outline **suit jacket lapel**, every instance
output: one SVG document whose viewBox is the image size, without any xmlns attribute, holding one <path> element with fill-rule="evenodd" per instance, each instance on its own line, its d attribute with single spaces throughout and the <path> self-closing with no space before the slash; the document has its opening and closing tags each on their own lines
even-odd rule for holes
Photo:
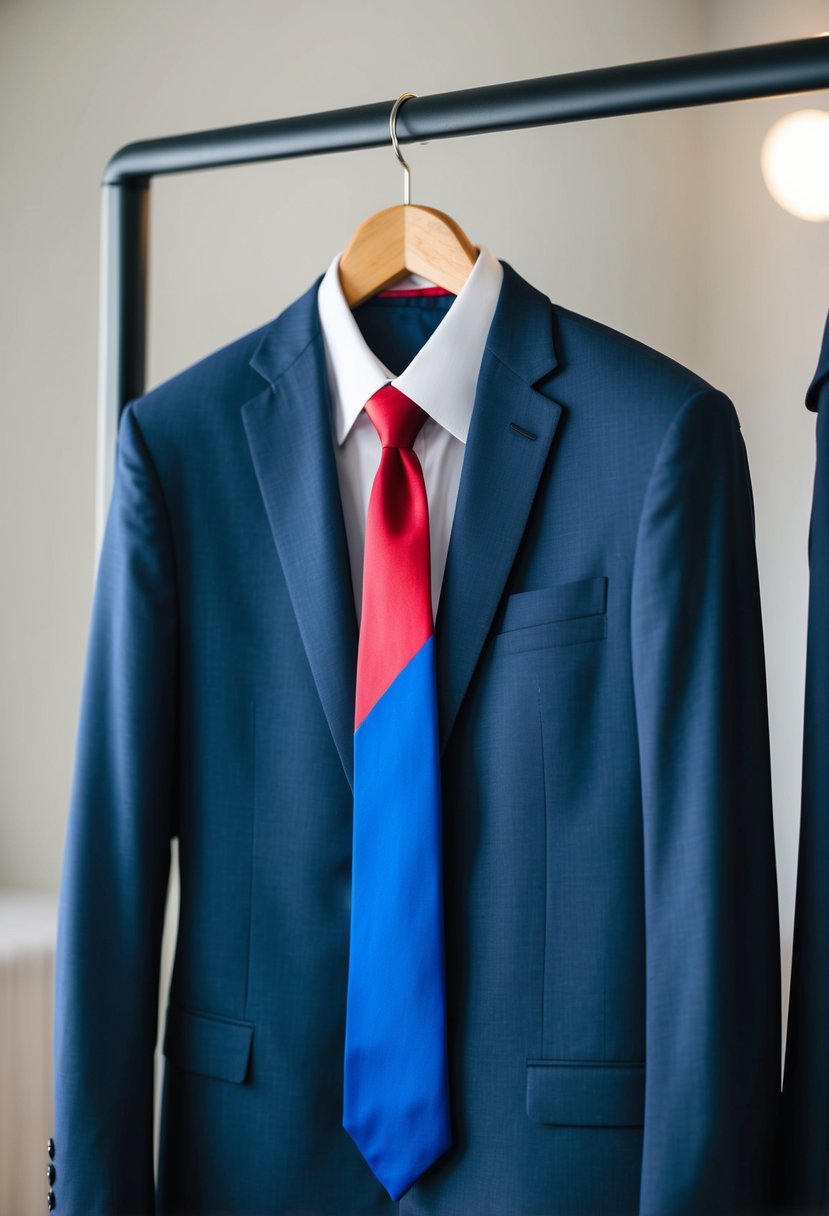
<svg viewBox="0 0 829 1216">
<path fill-rule="evenodd" d="M 819 406 L 818 396 L 820 388 L 829 377 L 829 314 L 827 314 L 823 336 L 822 345 L 817 367 L 805 397 L 806 407 L 813 411 L 817 411 Z"/>
<path fill-rule="evenodd" d="M 334 449 L 327 377 L 316 302 L 320 276 L 311 288 L 270 324 L 251 360 L 251 365 L 272 383 L 263 392 L 245 403 L 242 414 L 256 475 L 308 659 L 328 724 L 348 779 L 353 789 L 353 737 L 358 631 L 346 535 Z"/>
<path fill-rule="evenodd" d="M 465 453 L 435 627 L 439 698 L 440 746 L 444 752 L 515 558 L 563 407 L 532 386 L 557 367 L 550 300 L 503 262 L 504 280 L 482 360 Z"/>
<path fill-rule="evenodd" d="M 250 363 L 270 384 L 242 406 L 242 414 L 256 475 L 314 680 L 349 784 L 353 788 L 353 730 L 358 631 L 331 425 L 329 388 L 317 306 L 319 279 L 267 327 Z M 562 407 L 532 385 L 557 367 L 550 300 L 503 262 L 504 278 L 480 370 L 435 626 L 441 751 L 445 749 L 521 540 Z"/>
</svg>

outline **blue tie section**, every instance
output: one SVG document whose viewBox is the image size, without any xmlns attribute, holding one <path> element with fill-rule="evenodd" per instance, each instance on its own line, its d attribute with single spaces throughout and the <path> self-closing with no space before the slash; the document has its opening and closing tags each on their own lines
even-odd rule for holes
<svg viewBox="0 0 829 1216">
<path fill-rule="evenodd" d="M 434 633 L 393 681 L 354 733 L 354 823 L 350 952 L 346 1025 L 343 1123 L 372 1169 L 395 1201 L 450 1144 L 445 1014 L 441 810 L 441 794 Z"/>
</svg>

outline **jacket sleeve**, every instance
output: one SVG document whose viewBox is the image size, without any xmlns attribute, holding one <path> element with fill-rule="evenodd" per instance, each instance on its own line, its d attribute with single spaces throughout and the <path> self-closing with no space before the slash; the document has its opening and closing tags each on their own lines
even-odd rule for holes
<svg viewBox="0 0 829 1216">
<path fill-rule="evenodd" d="M 177 608 L 172 542 L 161 487 L 130 401 L 121 416 L 113 492 L 98 566 L 86 657 L 59 899 L 53 1042 L 55 1209 L 64 1216 L 147 1214 L 154 1211 L 153 1142 L 153 1058 L 157 1032 L 160 949 L 170 862 L 177 681 Z"/>
<path fill-rule="evenodd" d="M 646 1075 L 640 1215 L 760 1212 L 769 1207 L 770 1166 L 780 1084 L 780 956 L 764 649 L 755 543 L 754 504 L 743 437 L 732 401 L 715 389 L 705 387 L 683 403 L 663 438 L 645 495 L 636 544 L 631 601 L 632 656 L 643 804 L 646 967 Z"/>
</svg>

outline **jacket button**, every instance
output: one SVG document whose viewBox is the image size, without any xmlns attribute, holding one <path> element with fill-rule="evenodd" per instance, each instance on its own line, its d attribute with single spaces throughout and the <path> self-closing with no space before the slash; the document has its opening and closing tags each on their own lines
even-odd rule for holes
<svg viewBox="0 0 829 1216">
<path fill-rule="evenodd" d="M 46 1171 L 47 1178 L 50 1184 L 54 1183 L 56 1176 L 56 1170 L 54 1164 L 50 1162 L 47 1166 Z"/>
<path fill-rule="evenodd" d="M 55 1193 L 51 1188 L 48 1193 L 47 1199 L 48 1209 L 50 1211 L 54 1210 L 55 1206 Z"/>
<path fill-rule="evenodd" d="M 54 1158 L 55 1154 L 55 1146 L 54 1139 L 50 1137 L 48 1140 L 47 1147 L 48 1154 L 50 1158 Z"/>
</svg>

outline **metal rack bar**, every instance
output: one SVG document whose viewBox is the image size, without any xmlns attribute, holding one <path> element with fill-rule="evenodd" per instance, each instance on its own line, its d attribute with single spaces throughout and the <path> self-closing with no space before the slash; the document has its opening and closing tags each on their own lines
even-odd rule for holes
<svg viewBox="0 0 829 1216">
<path fill-rule="evenodd" d="M 96 563 L 111 491 L 118 424 L 126 401 L 144 391 L 150 186 L 153 176 L 264 161 L 389 145 L 389 117 L 394 98 L 384 102 L 131 143 L 118 150 L 106 164 L 103 179 Z M 400 144 L 614 116 L 806 92 L 829 87 L 829 33 L 808 38 L 588 70 L 408 99 L 398 115 L 396 129 Z"/>
</svg>

